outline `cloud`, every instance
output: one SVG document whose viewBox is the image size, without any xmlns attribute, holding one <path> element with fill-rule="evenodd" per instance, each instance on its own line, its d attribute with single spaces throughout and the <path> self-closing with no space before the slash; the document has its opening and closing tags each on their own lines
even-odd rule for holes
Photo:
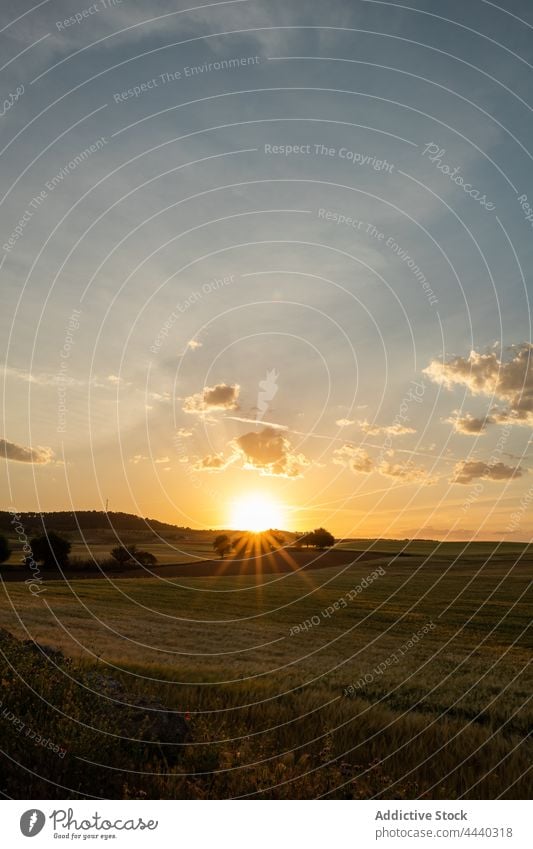
<svg viewBox="0 0 533 849">
<path fill-rule="evenodd" d="M 178 429 L 176 433 L 178 437 L 183 438 L 189 438 L 193 435 L 192 431 L 182 427 Z"/>
<path fill-rule="evenodd" d="M 430 476 L 427 470 L 421 467 L 418 467 L 410 461 L 403 464 L 395 464 L 385 461 L 378 466 L 378 471 L 384 476 L 403 480 L 409 482 L 416 482 L 431 485 L 436 483 L 439 478 Z"/>
<path fill-rule="evenodd" d="M 473 395 L 484 395 L 498 398 L 508 406 L 491 417 L 493 423 L 506 423 L 533 426 L 533 344 L 523 343 L 510 349 L 511 357 L 505 361 L 499 357 L 496 351 L 482 354 L 471 351 L 468 357 L 456 357 L 445 362 L 434 360 L 424 371 L 433 381 L 450 388 L 457 384 L 467 387 Z"/>
<path fill-rule="evenodd" d="M 445 420 L 454 426 L 455 432 L 461 433 L 467 435 L 477 435 L 486 433 L 487 425 L 495 423 L 496 419 L 492 416 L 488 415 L 484 417 L 475 417 L 469 414 L 463 417 L 460 416 L 456 410 L 453 415 L 449 418 Z"/>
<path fill-rule="evenodd" d="M 187 344 L 187 348 L 192 349 L 190 350 L 195 350 L 201 347 L 204 344 L 195 339 L 190 339 Z"/>
<path fill-rule="evenodd" d="M 427 470 L 421 467 L 417 467 L 412 461 L 396 464 L 384 460 L 377 466 L 365 450 L 349 444 L 345 444 L 340 448 L 335 450 L 333 454 L 333 462 L 345 466 L 355 473 L 369 474 L 374 470 L 387 477 L 401 479 L 408 482 L 418 482 L 428 485 L 436 483 L 439 478 L 430 476 Z M 391 457 L 395 452 L 389 451 Z"/>
<path fill-rule="evenodd" d="M 241 423 L 258 424 L 258 419 L 254 418 L 234 416 L 225 416 L 225 419 L 241 422 Z M 278 430 L 283 430 L 285 431 L 289 429 L 288 426 L 276 422 L 266 421 L 261 418 L 260 424 L 267 426 L 267 425 Z"/>
<path fill-rule="evenodd" d="M 311 463 L 302 453 L 293 453 L 290 442 L 284 434 L 269 426 L 258 432 L 256 431 L 249 432 L 233 440 L 231 445 L 236 454 L 244 460 L 244 468 L 258 470 L 263 475 L 288 477 L 290 478 L 301 477 L 303 468 Z"/>
<path fill-rule="evenodd" d="M 204 387 L 203 392 L 195 394 L 184 399 L 183 411 L 190 414 L 202 415 L 209 412 L 219 410 L 232 410 L 238 408 L 238 399 L 240 388 L 239 384 L 229 385 L 225 383 L 221 383 L 211 387 Z"/>
<path fill-rule="evenodd" d="M 8 441 L 4 439 L 0 439 L 0 458 L 11 461 L 41 465 L 45 465 L 51 462 L 54 457 L 54 453 L 51 448 L 39 446 L 35 448 L 27 447 Z"/>
<path fill-rule="evenodd" d="M 84 385 L 83 381 L 74 378 L 63 373 L 54 374 L 43 372 L 27 372 L 21 369 L 4 366 L 2 369 L 3 373 L 6 378 L 11 378 L 35 385 L 40 386 L 51 386 L 60 383 L 72 386 L 80 386 Z"/>
<path fill-rule="evenodd" d="M 347 427 L 355 424 L 355 421 L 350 419 L 345 418 L 341 418 L 337 420 L 336 421 L 336 425 L 339 427 Z"/>
<path fill-rule="evenodd" d="M 218 472 L 223 470 L 237 458 L 233 455 L 226 459 L 222 454 L 217 454 L 215 455 L 208 455 L 196 461 L 193 466 L 195 471 L 199 471 Z"/>
<path fill-rule="evenodd" d="M 523 471 L 519 466 L 512 467 L 500 462 L 495 463 L 490 465 L 481 461 L 469 460 L 464 460 L 455 465 L 452 478 L 450 479 L 450 483 L 467 484 L 476 479 L 480 478 L 495 481 L 507 480 L 523 476 Z"/>
<path fill-rule="evenodd" d="M 365 450 L 361 449 L 349 444 L 345 444 L 340 448 L 335 450 L 333 454 L 333 462 L 339 465 L 343 465 L 350 469 L 354 472 L 368 474 L 373 470 L 374 466 L 373 461 Z"/>
<path fill-rule="evenodd" d="M 136 464 L 143 462 L 149 461 L 151 457 L 141 454 L 136 454 L 129 458 L 129 462 Z M 166 464 L 170 462 L 170 458 L 167 456 L 163 456 L 152 459 L 155 464 Z"/>
<path fill-rule="evenodd" d="M 23 370 L 4 366 L 2 370 L 5 377 L 9 377 L 29 383 L 45 386 L 54 385 L 57 381 L 57 376 L 52 374 L 42 373 L 30 373 Z"/>
<path fill-rule="evenodd" d="M 401 435 L 415 433 L 415 429 L 396 423 L 386 426 L 382 426 L 371 424 L 367 420 L 357 422 L 363 432 L 369 435 L 379 435 L 383 434 L 388 435 Z"/>
<path fill-rule="evenodd" d="M 152 392 L 148 393 L 148 397 L 151 400 L 162 403 L 170 402 L 171 398 L 171 393 L 165 391 L 161 393 L 156 392 Z"/>
<path fill-rule="evenodd" d="M 131 382 L 125 381 L 124 378 L 114 374 L 109 374 L 106 379 L 109 384 L 116 386 L 121 386 L 125 387 L 127 386 L 131 386 Z M 156 395 L 157 393 L 153 394 Z"/>
</svg>

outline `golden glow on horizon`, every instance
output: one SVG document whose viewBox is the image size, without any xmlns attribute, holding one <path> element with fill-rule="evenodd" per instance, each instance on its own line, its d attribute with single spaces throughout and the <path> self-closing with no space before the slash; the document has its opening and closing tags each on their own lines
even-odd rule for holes
<svg viewBox="0 0 533 849">
<path fill-rule="evenodd" d="M 283 505 L 266 495 L 251 492 L 249 495 L 243 496 L 233 502 L 231 506 L 230 525 L 233 529 L 246 531 L 259 532 L 264 531 L 270 528 L 277 529 L 283 529 L 286 524 L 286 515 Z"/>
</svg>

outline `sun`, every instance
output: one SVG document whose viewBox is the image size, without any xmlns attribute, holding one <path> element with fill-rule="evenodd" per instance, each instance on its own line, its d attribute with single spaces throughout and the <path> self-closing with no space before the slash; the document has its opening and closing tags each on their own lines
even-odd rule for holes
<svg viewBox="0 0 533 849">
<path fill-rule="evenodd" d="M 271 498 L 262 494 L 252 493 L 235 500 L 232 504 L 230 523 L 233 529 L 249 531 L 257 533 L 270 529 L 282 529 L 286 523 L 285 511 L 282 505 Z"/>
</svg>

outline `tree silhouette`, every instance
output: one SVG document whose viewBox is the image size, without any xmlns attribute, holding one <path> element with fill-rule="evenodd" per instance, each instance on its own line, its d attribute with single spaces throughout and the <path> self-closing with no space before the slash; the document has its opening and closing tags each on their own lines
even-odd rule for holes
<svg viewBox="0 0 533 849">
<path fill-rule="evenodd" d="M 314 547 L 318 549 L 322 549 L 333 546 L 335 542 L 334 536 L 327 530 L 321 527 L 311 532 L 302 534 L 296 541 L 299 546 Z"/>
<path fill-rule="evenodd" d="M 138 549 L 133 543 L 130 547 L 123 546 L 119 546 L 113 549 L 110 553 L 112 558 L 116 560 L 119 564 L 124 566 L 129 565 L 134 565 L 152 566 L 157 564 L 157 559 L 154 555 L 147 551 Z"/>
<path fill-rule="evenodd" d="M 327 548 L 333 546 L 335 542 L 334 536 L 328 531 L 321 527 L 314 530 L 312 534 L 313 539 L 313 543 L 317 549 L 322 549 Z"/>
<path fill-rule="evenodd" d="M 232 545 L 230 539 L 227 534 L 221 534 L 216 537 L 213 542 L 213 548 L 219 555 L 223 560 L 227 553 L 231 553 Z"/>
<path fill-rule="evenodd" d="M 124 546 L 119 546 L 112 549 L 110 553 L 111 557 L 119 563 L 119 564 L 124 565 L 131 561 L 132 557 L 135 553 L 136 549 L 136 545 L 132 545 L 129 550 Z"/>
<path fill-rule="evenodd" d="M 31 540 L 30 544 L 33 554 L 34 560 L 38 562 L 42 562 L 45 568 L 63 568 L 68 565 L 71 543 L 67 539 L 52 531 L 46 535 L 42 535 Z"/>
<path fill-rule="evenodd" d="M 309 547 L 315 545 L 314 534 L 313 532 L 309 532 L 303 534 L 298 538 L 297 543 L 300 546 L 304 546 Z"/>
</svg>

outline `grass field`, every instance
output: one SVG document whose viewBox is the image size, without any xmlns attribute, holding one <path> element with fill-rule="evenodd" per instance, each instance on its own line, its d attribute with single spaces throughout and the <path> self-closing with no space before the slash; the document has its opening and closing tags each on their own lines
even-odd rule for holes
<svg viewBox="0 0 533 849">
<path fill-rule="evenodd" d="M 155 555 L 159 563 L 194 562 L 212 556 L 213 552 L 212 544 L 215 532 L 199 532 L 168 534 L 163 538 L 155 534 L 148 534 L 144 531 L 130 531 L 115 533 L 109 529 L 104 529 L 94 532 L 79 533 L 73 532 L 64 535 L 72 544 L 71 557 L 86 560 L 92 558 L 98 562 L 104 561 L 115 546 L 135 544 Z M 12 565 L 19 565 L 21 556 L 20 543 L 15 535 L 8 533 L 7 538 L 11 548 L 11 556 L 7 562 Z"/>
<path fill-rule="evenodd" d="M 34 598 L 23 583 L 4 583 L 0 625 L 17 637 L 62 650 L 54 661 L 18 643 L 4 642 L 3 707 L 65 748 L 64 758 L 22 741 L 12 722 L 0 716 L 0 742 L 13 761 L 3 775 L 4 793 L 21 798 L 65 797 L 65 793 L 116 798 L 222 798 L 247 796 L 263 798 L 527 798 L 531 793 L 531 632 L 531 555 L 522 548 L 503 547 L 489 557 L 483 543 L 470 546 L 462 556 L 455 542 L 453 551 L 440 550 L 429 558 L 412 549 L 409 557 L 360 560 L 356 564 L 281 574 L 152 579 L 104 578 L 65 582 L 45 578 L 43 592 Z M 150 720 L 168 712 L 177 732 L 163 739 Z M 185 713 L 188 735 L 179 736 Z"/>
</svg>

